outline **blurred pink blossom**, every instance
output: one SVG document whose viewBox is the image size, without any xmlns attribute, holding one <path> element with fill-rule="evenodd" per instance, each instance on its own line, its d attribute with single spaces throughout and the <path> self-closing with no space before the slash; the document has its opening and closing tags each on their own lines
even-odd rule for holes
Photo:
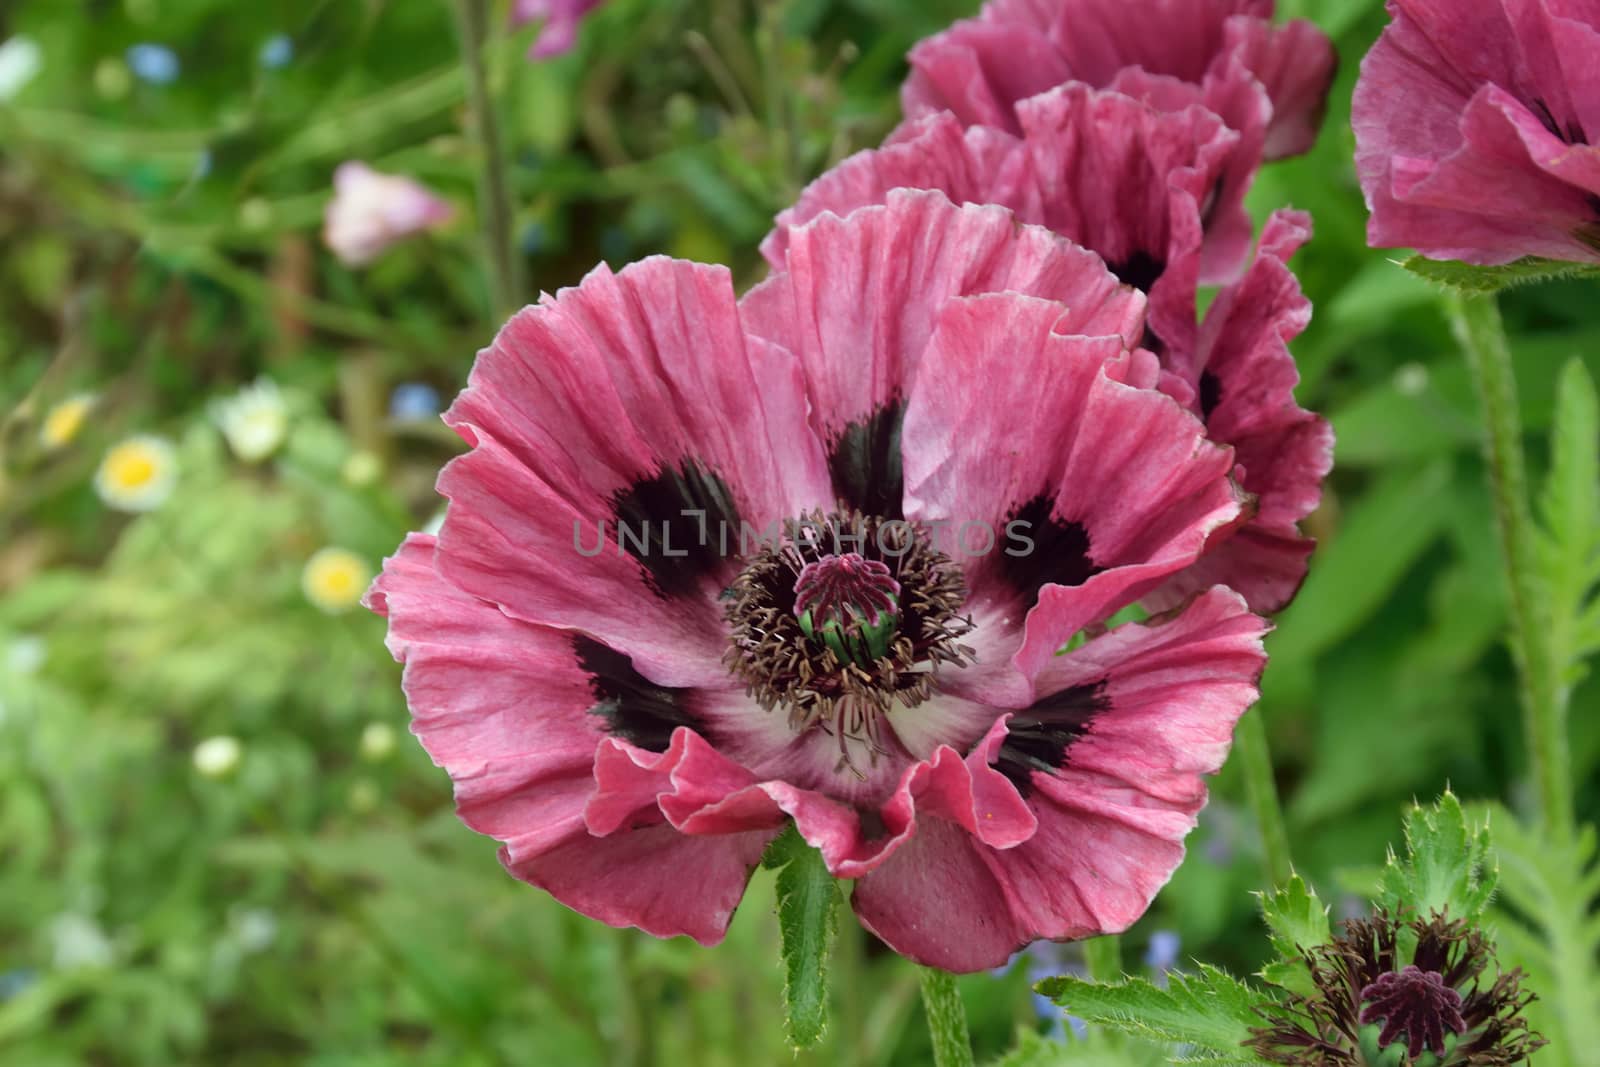
<svg viewBox="0 0 1600 1067">
<path fill-rule="evenodd" d="M 570 50 L 575 43 L 577 28 L 586 15 L 601 4 L 605 0 L 515 0 L 512 13 L 512 26 L 520 26 L 536 20 L 543 20 L 543 28 L 528 54 L 530 59 L 543 59 L 562 54 Z"/>
<path fill-rule="evenodd" d="M 390 244 L 414 234 L 447 223 L 455 214 L 450 205 L 422 184 L 408 177 L 381 173 L 358 161 L 342 163 L 334 173 L 334 194 L 325 211 L 324 242 L 348 266 L 363 266 L 375 260 Z"/>
</svg>

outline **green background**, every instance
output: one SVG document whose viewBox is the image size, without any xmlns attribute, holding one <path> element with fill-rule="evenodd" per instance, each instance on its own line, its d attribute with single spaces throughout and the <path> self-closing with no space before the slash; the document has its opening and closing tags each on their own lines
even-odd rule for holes
<svg viewBox="0 0 1600 1067">
<path fill-rule="evenodd" d="M 43 70 L 0 113 L 0 964 L 0 1059 L 9 1064 L 921 1064 L 928 1058 L 913 970 L 843 921 L 830 1030 L 823 1046 L 795 1057 L 785 1044 L 771 873 L 758 872 L 726 943 L 712 950 L 598 926 L 502 874 L 493 847 L 454 820 L 446 778 L 406 736 L 387 759 L 363 758 L 358 738 L 373 721 L 404 730 L 406 713 L 378 618 L 320 613 L 300 595 L 300 569 L 313 550 L 335 543 L 377 562 L 438 509 L 431 479 L 457 445 L 441 425 L 386 417 L 391 387 L 420 381 L 451 397 L 494 326 L 472 198 L 481 163 L 464 128 L 466 91 L 448 5 L 431 0 L 258 4 L 211 0 L 11 0 L 0 13 L 0 37 L 25 32 L 43 47 Z M 1309 582 L 1272 637 L 1263 701 L 1297 864 L 1338 912 L 1365 897 L 1409 800 L 1442 790 L 1526 807 L 1529 789 L 1471 387 L 1432 290 L 1364 243 L 1365 214 L 1352 167 L 1349 96 L 1361 57 L 1385 22 L 1375 0 L 1302 0 L 1281 6 L 1319 21 L 1343 58 L 1320 144 L 1309 157 L 1265 168 L 1250 199 L 1258 218 L 1287 203 L 1313 212 L 1317 237 L 1294 261 L 1317 312 L 1298 344 L 1302 403 L 1328 415 L 1338 432 L 1337 469 L 1310 527 L 1322 541 Z M 731 264 L 742 286 L 761 276 L 755 245 L 809 177 L 892 127 L 908 45 L 975 8 L 957 0 L 613 0 L 587 22 L 573 54 L 533 65 L 496 10 L 489 65 L 510 142 L 518 245 L 534 289 L 557 290 L 602 258 L 614 266 L 656 252 Z M 1262 859 L 1235 767 L 1229 765 L 1173 882 L 1123 943 L 1135 973 L 1153 930 L 1177 931 L 1183 954 L 1248 973 L 1268 951 L 1253 901 Z M 348 157 L 425 180 L 457 205 L 458 222 L 351 272 L 322 249 L 318 232 L 333 168 Z M 1600 371 L 1593 281 L 1520 289 L 1505 302 L 1536 471 L 1560 365 L 1575 354 Z M 133 521 L 104 509 L 88 483 L 105 445 L 134 431 L 164 432 L 180 444 L 181 485 L 163 510 Z M 288 446 L 262 469 L 236 464 L 207 416 L 207 403 L 264 373 L 286 389 L 294 414 Z M 980 1054 L 997 1054 L 1038 1020 L 1024 967 L 961 980 Z M 1582 817 L 1596 815 L 1600 719 L 1592 680 L 1573 699 L 1573 759 Z M 47 456 L 34 445 L 39 414 L 82 389 L 102 398 L 92 422 L 70 448 Z M 242 740 L 242 765 L 223 781 L 194 773 L 193 744 L 218 733 Z M 182 71 L 169 86 L 132 78 L 124 50 L 143 41 L 172 47 Z M 340 472 L 358 450 L 382 458 L 377 482 L 353 486 Z M 267 70 L 259 51 L 280 32 L 293 40 L 292 61 Z"/>
</svg>

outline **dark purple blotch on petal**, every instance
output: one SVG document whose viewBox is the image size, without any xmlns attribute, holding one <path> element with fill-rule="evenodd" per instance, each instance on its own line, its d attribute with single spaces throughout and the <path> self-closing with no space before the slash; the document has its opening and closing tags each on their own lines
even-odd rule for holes
<svg viewBox="0 0 1600 1067">
<path fill-rule="evenodd" d="M 1047 584 L 1079 586 L 1101 570 L 1092 560 L 1090 539 L 1087 529 L 1080 523 L 1054 515 L 1054 495 L 1041 494 L 1016 509 L 1007 521 L 1005 532 L 1015 531 L 1032 542 L 1032 547 L 1018 548 L 1015 555 L 1009 549 L 997 556 L 1004 576 L 1030 607 L 1036 600 L 1040 589 Z"/>
<path fill-rule="evenodd" d="M 587 636 L 577 635 L 571 638 L 579 666 L 588 677 L 595 701 L 589 712 L 605 721 L 608 733 L 650 751 L 665 752 L 669 746 L 676 727 L 685 726 L 703 732 L 702 725 L 686 707 L 689 691 L 657 685 L 639 674 L 628 657 Z"/>
<path fill-rule="evenodd" d="M 1559 124 L 1547 103 L 1541 98 L 1536 98 L 1532 104 L 1531 109 L 1550 133 L 1570 145 L 1584 145 L 1588 143 L 1585 134 L 1580 125 L 1575 119 L 1568 122 L 1564 128 Z"/>
<path fill-rule="evenodd" d="M 1108 268 L 1122 282 L 1147 293 L 1166 270 L 1166 262 L 1143 249 L 1134 252 L 1121 262 L 1108 264 Z"/>
<path fill-rule="evenodd" d="M 1014 715 L 1007 726 L 1008 734 L 1001 747 L 995 768 L 1008 777 L 1024 797 L 1031 793 L 1033 772 L 1052 773 L 1062 766 L 1071 745 L 1086 732 L 1094 718 L 1111 707 L 1105 691 L 1106 683 L 1102 681 L 1073 686 L 1044 698 Z"/>
<path fill-rule="evenodd" d="M 900 441 L 905 402 L 896 400 L 879 408 L 868 417 L 848 425 L 829 444 L 827 462 L 835 489 L 846 506 L 868 515 L 889 519 L 902 519 L 904 482 Z"/>
<path fill-rule="evenodd" d="M 1199 385 L 1199 400 L 1203 417 L 1209 418 L 1220 402 L 1222 397 L 1222 383 L 1216 375 L 1209 370 L 1201 373 Z"/>
<path fill-rule="evenodd" d="M 612 502 L 618 545 L 635 558 L 648 573 L 653 589 L 662 597 L 687 597 L 701 591 L 704 581 L 726 567 L 727 561 L 720 549 L 720 531 L 726 529 L 736 538 L 739 530 L 739 512 L 727 486 L 719 476 L 693 460 L 686 460 L 675 469 L 664 470 L 618 493 Z"/>
<path fill-rule="evenodd" d="M 1168 264 L 1164 260 L 1144 250 L 1138 250 L 1121 262 L 1108 265 L 1108 269 L 1123 283 L 1148 294 L 1165 272 Z M 1147 318 L 1141 346 L 1147 350 L 1159 354 L 1164 350 L 1164 342 Z"/>
</svg>

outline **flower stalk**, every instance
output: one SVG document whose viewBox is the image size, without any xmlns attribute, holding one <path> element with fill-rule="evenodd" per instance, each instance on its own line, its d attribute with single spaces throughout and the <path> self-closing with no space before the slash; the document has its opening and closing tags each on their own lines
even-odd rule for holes
<svg viewBox="0 0 1600 1067">
<path fill-rule="evenodd" d="M 1246 782 L 1247 797 L 1261 836 L 1267 882 L 1272 888 L 1286 884 L 1293 872 L 1285 820 L 1272 768 L 1269 743 L 1260 707 L 1241 717 L 1235 731 L 1235 741 Z"/>
<path fill-rule="evenodd" d="M 479 212 L 490 269 L 492 317 L 498 323 L 522 306 L 524 289 L 521 277 L 521 263 L 515 248 L 515 209 L 512 201 L 508 162 L 502 145 L 496 110 L 490 91 L 484 49 L 488 17 L 488 0 L 456 0 L 455 7 L 463 66 L 467 76 L 470 111 L 474 134 L 484 160 L 480 172 Z"/>
<path fill-rule="evenodd" d="M 964 1006 L 952 974 L 938 968 L 920 967 L 919 972 L 922 998 L 933 1049 L 935 1067 L 972 1067 L 974 1060 Z"/>
<path fill-rule="evenodd" d="M 1085 961 L 1090 977 L 1098 982 L 1111 983 L 1121 981 L 1124 977 L 1121 960 L 1120 936 L 1112 934 L 1090 939 L 1083 943 Z"/>
<path fill-rule="evenodd" d="M 1509 643 L 1518 676 L 1526 743 L 1545 828 L 1558 839 L 1565 839 L 1573 826 L 1573 801 L 1564 709 L 1558 671 L 1549 642 L 1549 615 L 1537 557 L 1536 530 L 1530 509 L 1514 370 L 1501 316 L 1494 295 L 1467 297 L 1452 294 L 1445 303 L 1454 333 L 1463 348 L 1481 405 L 1486 429 L 1484 449 L 1509 601 L 1510 626 Z"/>
</svg>

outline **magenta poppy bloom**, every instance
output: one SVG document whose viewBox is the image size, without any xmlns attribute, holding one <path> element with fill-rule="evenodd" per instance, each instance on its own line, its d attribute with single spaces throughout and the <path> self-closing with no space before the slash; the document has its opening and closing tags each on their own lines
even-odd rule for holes
<svg viewBox="0 0 1600 1067">
<path fill-rule="evenodd" d="M 837 876 L 856 880 L 852 904 L 865 925 L 906 957 L 960 972 L 996 966 L 1031 940 L 1080 938 L 1128 927 L 1171 874 L 1264 665 L 1263 624 L 1229 588 L 1206 589 L 1167 614 L 1105 630 L 1113 614 L 1161 587 L 1246 517 L 1228 449 L 1206 440 L 1201 423 L 1160 390 L 1154 357 L 1137 350 L 1146 302 L 1087 252 L 996 207 L 956 207 L 938 193 L 901 191 L 844 219 L 827 214 L 792 232 L 784 269 L 737 302 L 727 270 L 658 257 L 612 272 L 605 268 L 512 319 L 480 358 L 447 419 L 471 446 L 439 479 L 452 504 L 438 537 L 410 536 L 368 596 L 387 618 L 419 739 L 454 779 L 461 818 L 499 841 L 510 872 L 601 921 L 713 943 L 721 937 L 765 846 L 791 818 Z"/>
<path fill-rule="evenodd" d="M 1286 608 L 1305 579 L 1314 542 L 1298 526 L 1320 503 L 1323 482 L 1333 466 L 1334 435 L 1328 421 L 1302 408 L 1293 396 L 1300 377 L 1288 345 L 1309 323 L 1312 309 L 1287 261 L 1311 235 L 1311 220 L 1305 213 L 1287 210 L 1276 212 L 1265 225 L 1254 261 L 1240 280 L 1221 289 L 1200 323 L 1196 324 L 1194 293 L 1151 304 L 1151 336 L 1160 338 L 1161 365 L 1169 374 L 1162 385 L 1204 419 L 1209 438 L 1232 445 L 1236 455 L 1235 479 L 1255 500 L 1250 522 L 1176 577 L 1163 592 L 1146 600 L 1150 604 L 1175 603 L 1218 582 L 1243 594 L 1254 610 L 1270 614 Z"/>
<path fill-rule="evenodd" d="M 1600 132 L 1600 6 L 1588 0 L 1485 0 L 1467 5 L 1436 0 L 1388 0 L 1392 22 L 1363 61 L 1353 105 L 1358 170 L 1370 213 L 1368 236 L 1375 247 L 1413 247 L 1430 257 L 1492 266 L 1528 256 L 1600 263 L 1600 150 L 1590 145 Z"/>
<path fill-rule="evenodd" d="M 1246 133 L 1254 121 L 1251 109 L 1239 111 L 1241 91 L 1254 85 L 1268 98 L 1269 122 L 1252 144 L 1270 160 L 1304 153 L 1314 143 L 1337 62 L 1331 43 L 1313 24 L 1299 19 L 1278 27 L 1271 22 L 1274 0 L 990 0 L 979 14 L 919 43 L 909 56 L 913 71 L 901 93 L 907 120 L 948 109 L 967 125 L 985 125 L 1020 134 L 1017 103 L 1071 80 L 1103 88 L 1131 69 L 1173 91 L 1185 86 L 1236 129 Z"/>
<path fill-rule="evenodd" d="M 1240 484 L 1256 498 L 1251 522 L 1174 582 L 1171 592 L 1187 595 L 1218 582 L 1245 594 L 1254 611 L 1278 612 L 1292 599 L 1306 575 L 1313 543 L 1297 526 L 1315 508 L 1332 461 L 1332 433 L 1326 421 L 1300 407 L 1293 397 L 1299 374 L 1287 345 L 1309 322 L 1310 306 L 1285 261 L 1309 236 L 1310 219 L 1299 213 L 1281 213 L 1268 224 L 1256 262 L 1216 299 L 1203 326 L 1194 321 L 1198 283 L 1223 281 L 1249 251 L 1251 227 L 1240 199 L 1223 208 L 1215 195 L 1241 138 L 1198 105 L 1180 112 L 1160 112 L 1120 93 L 1071 84 L 1030 99 L 1017 106 L 1026 135 L 1021 139 L 987 127 L 962 128 L 948 113 L 924 119 L 899 143 L 859 153 L 816 180 L 783 215 L 762 247 L 775 269 L 783 269 L 790 229 L 828 211 L 841 216 L 860 205 L 882 203 L 897 186 L 936 188 L 956 200 L 1004 204 L 1025 221 L 1042 223 L 1103 256 L 1120 279 L 1150 293 L 1150 313 L 1142 345 L 1158 354 L 1168 374 L 1162 385 L 1206 421 L 1209 439 L 1235 447 Z"/>
<path fill-rule="evenodd" d="M 605 0 L 514 0 L 512 12 L 512 26 L 521 26 L 536 20 L 543 20 L 542 30 L 527 54 L 530 59 L 543 59 L 566 53 L 574 46 L 579 25 L 590 12 L 602 4 Z"/>
<path fill-rule="evenodd" d="M 1255 166 L 1255 156 L 1240 151 L 1241 135 L 1199 104 L 1163 111 L 1119 90 L 1093 90 L 1081 83 L 1070 83 L 1018 103 L 1019 137 L 988 126 L 963 128 L 949 112 L 932 115 L 904 128 L 898 141 L 854 155 L 810 184 L 794 206 L 781 213 L 762 251 L 780 269 L 789 230 L 827 211 L 842 215 L 860 206 L 883 202 L 892 188 L 935 188 L 958 202 L 997 203 L 1014 211 L 1025 222 L 1041 224 L 1101 255 L 1121 280 L 1149 293 L 1158 305 L 1168 291 L 1192 299 L 1196 282 L 1215 283 L 1235 277 L 1251 245 L 1252 224 L 1242 202 Z"/>
</svg>

